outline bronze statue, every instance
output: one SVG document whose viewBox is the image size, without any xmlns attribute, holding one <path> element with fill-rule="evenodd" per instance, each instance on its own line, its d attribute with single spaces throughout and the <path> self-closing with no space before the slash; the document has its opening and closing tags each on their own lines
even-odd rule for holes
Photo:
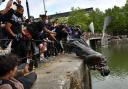
<svg viewBox="0 0 128 89">
<path fill-rule="evenodd" d="M 90 70 L 98 70 L 102 76 L 108 76 L 110 72 L 109 67 L 108 68 L 106 57 L 100 53 L 95 51 L 87 44 L 85 40 L 81 38 L 82 39 L 76 39 L 68 40 L 66 46 L 68 48 L 68 52 L 72 52 L 76 53 L 76 55 L 80 57 L 80 58 L 84 60 L 84 61 L 87 65 Z"/>
</svg>

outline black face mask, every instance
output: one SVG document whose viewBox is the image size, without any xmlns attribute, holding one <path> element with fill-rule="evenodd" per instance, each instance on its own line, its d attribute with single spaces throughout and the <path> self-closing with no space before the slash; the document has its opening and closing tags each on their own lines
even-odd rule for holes
<svg viewBox="0 0 128 89">
<path fill-rule="evenodd" d="M 5 0 L 2 0 L 3 3 Z"/>
<path fill-rule="evenodd" d="M 20 18 L 21 16 L 22 18 L 23 14 L 16 12 L 15 15 Z"/>
</svg>

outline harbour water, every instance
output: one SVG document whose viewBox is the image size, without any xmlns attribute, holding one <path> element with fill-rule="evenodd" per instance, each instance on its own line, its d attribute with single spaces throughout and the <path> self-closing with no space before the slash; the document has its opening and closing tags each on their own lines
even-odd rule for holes
<svg viewBox="0 0 128 89">
<path fill-rule="evenodd" d="M 108 47 L 106 47 L 98 49 L 97 50 L 103 53 L 108 59 L 109 66 L 111 71 L 110 75 L 106 77 L 102 77 L 97 71 L 91 71 L 92 77 L 92 85 L 93 89 L 128 89 L 128 42 L 126 41 L 114 41 L 110 43 Z"/>
</svg>

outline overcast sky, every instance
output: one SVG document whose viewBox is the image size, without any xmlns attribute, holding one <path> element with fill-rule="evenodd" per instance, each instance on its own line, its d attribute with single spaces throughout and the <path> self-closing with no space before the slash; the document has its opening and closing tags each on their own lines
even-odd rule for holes
<svg viewBox="0 0 128 89">
<path fill-rule="evenodd" d="M 126 0 L 45 0 L 45 2 L 46 8 L 48 12 L 47 14 L 55 14 L 56 12 L 60 13 L 58 12 L 66 12 L 71 10 L 71 6 L 72 7 L 89 8 L 92 7 L 94 8 L 98 8 L 103 11 L 108 8 L 112 8 L 114 5 L 122 7 L 120 6 L 124 6 L 124 5 L 126 2 Z M 30 11 L 30 15 L 35 16 L 33 17 L 38 17 L 40 13 L 41 14 L 44 14 L 43 0 L 28 0 L 29 4 Z M 22 0 L 22 3 L 25 8 L 25 12 L 24 15 L 26 15 L 26 0 Z M 6 2 L 4 3 L 0 6 L 0 8 L 3 8 L 5 6 Z"/>
</svg>

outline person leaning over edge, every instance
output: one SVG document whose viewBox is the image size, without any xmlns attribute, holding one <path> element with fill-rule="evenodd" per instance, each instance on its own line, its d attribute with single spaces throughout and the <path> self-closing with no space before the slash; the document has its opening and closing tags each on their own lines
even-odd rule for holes
<svg viewBox="0 0 128 89">
<path fill-rule="evenodd" d="M 29 68 L 27 64 L 25 65 L 24 69 L 23 69 L 19 71 L 17 71 L 18 69 L 18 60 L 17 56 L 16 56 L 13 54 L 10 54 L 6 55 L 0 55 L 0 89 L 30 89 L 37 78 L 37 74 L 33 72 L 27 73 L 29 72 L 28 69 Z"/>
</svg>

